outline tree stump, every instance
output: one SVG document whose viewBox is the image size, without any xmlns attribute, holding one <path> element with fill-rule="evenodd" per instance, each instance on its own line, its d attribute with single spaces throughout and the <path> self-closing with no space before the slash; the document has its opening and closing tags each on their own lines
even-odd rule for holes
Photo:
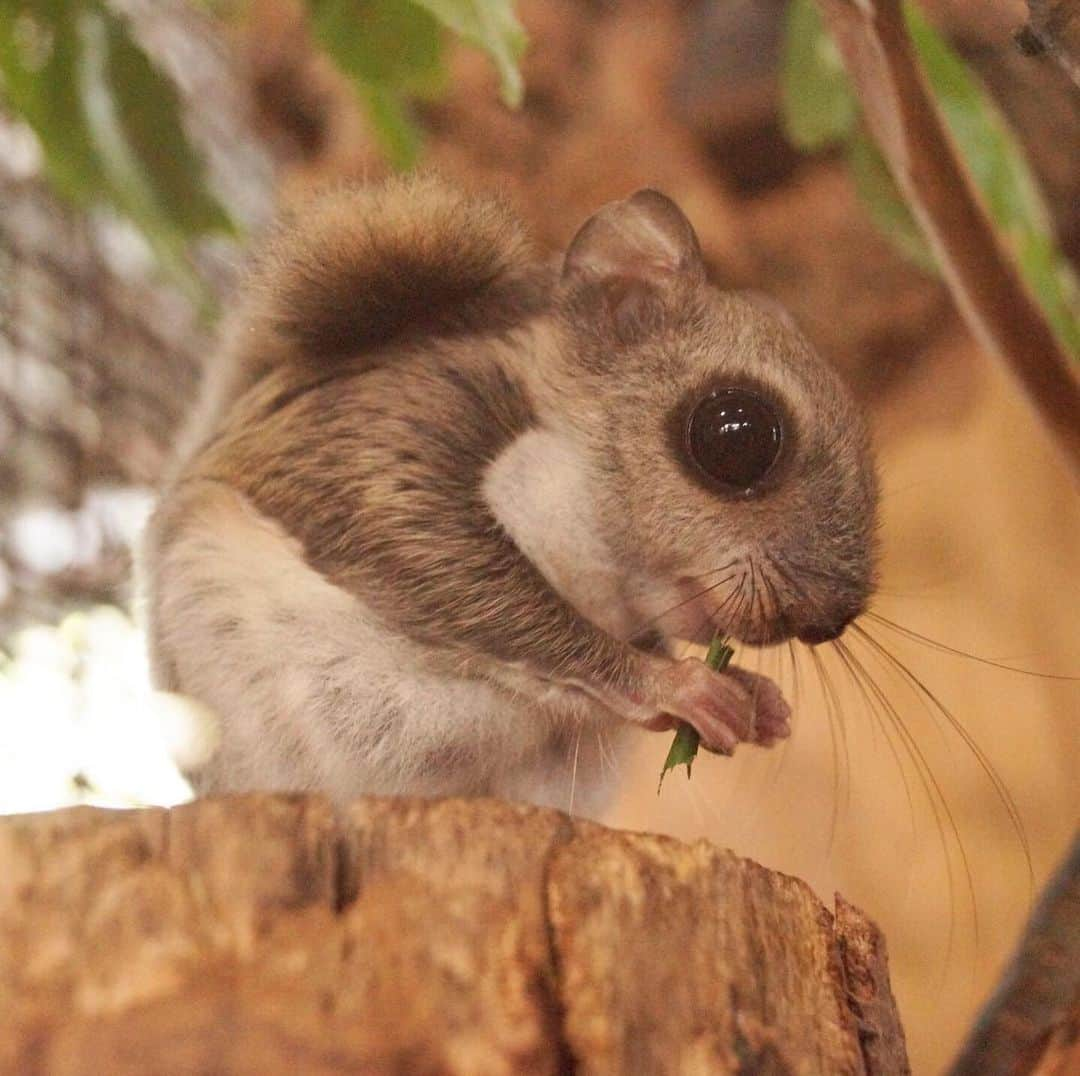
<svg viewBox="0 0 1080 1076">
<path fill-rule="evenodd" d="M 253 795 L 201 801 L 171 810 L 108 811 L 86 807 L 0 820 L 0 1073 L 9 1074 L 320 1074 L 795 1073 L 906 1073 L 904 1038 L 889 987 L 883 939 L 860 911 L 839 900 L 832 915 L 803 883 L 701 842 L 691 845 L 656 836 L 617 832 L 549 811 L 491 801 L 362 800 L 341 818 L 316 796 Z"/>
</svg>

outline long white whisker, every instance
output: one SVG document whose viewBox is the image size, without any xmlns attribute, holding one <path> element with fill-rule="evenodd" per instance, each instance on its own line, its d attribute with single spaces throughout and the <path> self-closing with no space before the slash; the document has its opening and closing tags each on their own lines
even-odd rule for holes
<svg viewBox="0 0 1080 1076">
<path fill-rule="evenodd" d="M 567 813 L 572 816 L 574 808 L 578 767 L 582 731 L 582 727 L 579 723 L 577 731 L 573 756 L 570 793 Z"/>
<path fill-rule="evenodd" d="M 1003 662 L 987 658 L 964 651 L 941 642 L 897 623 L 872 610 L 863 615 L 885 629 L 944 653 L 963 658 L 997 669 L 1035 678 L 1069 682 L 1080 682 L 1080 676 L 1039 672 L 1022 668 Z"/>
</svg>

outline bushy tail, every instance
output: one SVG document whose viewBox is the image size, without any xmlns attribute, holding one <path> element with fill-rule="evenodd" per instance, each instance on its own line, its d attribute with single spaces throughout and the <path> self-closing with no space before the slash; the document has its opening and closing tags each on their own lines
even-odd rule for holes
<svg viewBox="0 0 1080 1076">
<path fill-rule="evenodd" d="M 517 218 L 495 199 L 467 194 L 436 177 L 421 175 L 391 179 L 377 184 L 340 187 L 316 197 L 285 220 L 257 259 L 249 284 L 252 347 L 244 347 L 256 366 L 286 362 L 323 364 L 344 358 L 355 358 L 402 339 L 482 331 L 512 324 L 538 302 L 535 260 Z"/>
</svg>

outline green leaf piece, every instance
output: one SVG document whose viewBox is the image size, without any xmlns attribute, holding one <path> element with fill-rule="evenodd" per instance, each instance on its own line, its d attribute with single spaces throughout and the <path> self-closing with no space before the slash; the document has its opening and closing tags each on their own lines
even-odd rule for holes
<svg viewBox="0 0 1080 1076">
<path fill-rule="evenodd" d="M 657 793 L 660 794 L 664 778 L 668 771 L 679 765 L 686 765 L 688 780 L 691 775 L 693 762 L 697 755 L 700 744 L 700 734 L 690 724 L 682 723 L 677 730 L 660 774 Z M 727 643 L 726 639 L 717 632 L 711 643 L 704 663 L 716 671 L 721 671 L 726 668 L 734 654 L 734 650 Z"/>
<path fill-rule="evenodd" d="M 686 765 L 688 780 L 691 776 L 692 764 L 698 753 L 700 742 L 700 734 L 691 725 L 683 723 L 678 727 L 675 736 L 665 760 L 658 784 L 658 796 L 662 785 L 663 779 L 668 771 L 679 765 Z"/>
<path fill-rule="evenodd" d="M 858 104 L 850 85 L 838 50 L 825 28 L 814 0 L 793 0 L 788 9 L 781 67 L 781 119 L 786 135 L 795 146 L 806 151 L 814 151 L 843 140 L 854 129 L 858 113 Z"/>
<path fill-rule="evenodd" d="M 512 0 L 411 0 L 418 6 L 428 11 L 444 25 L 463 39 L 487 52 L 493 61 L 500 76 L 502 98 L 508 106 L 518 108 L 523 98 L 523 81 L 519 66 L 527 41 L 525 32 L 515 15 Z"/>
</svg>

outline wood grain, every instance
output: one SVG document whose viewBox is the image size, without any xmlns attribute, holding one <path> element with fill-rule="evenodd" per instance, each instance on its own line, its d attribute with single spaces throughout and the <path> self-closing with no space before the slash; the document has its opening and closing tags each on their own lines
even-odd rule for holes
<svg viewBox="0 0 1080 1076">
<path fill-rule="evenodd" d="M 177 809 L 112 812 L 83 808 L 0 821 L 0 1074 L 67 1076 L 99 1074 L 449 1073 L 453 1074 L 666 1073 L 906 1073 L 908 1068 L 880 933 L 845 904 L 837 921 L 804 884 L 705 844 L 617 832 L 545 811 L 488 801 L 364 800 L 340 819 L 317 797 L 255 795 L 197 802 Z"/>
</svg>

